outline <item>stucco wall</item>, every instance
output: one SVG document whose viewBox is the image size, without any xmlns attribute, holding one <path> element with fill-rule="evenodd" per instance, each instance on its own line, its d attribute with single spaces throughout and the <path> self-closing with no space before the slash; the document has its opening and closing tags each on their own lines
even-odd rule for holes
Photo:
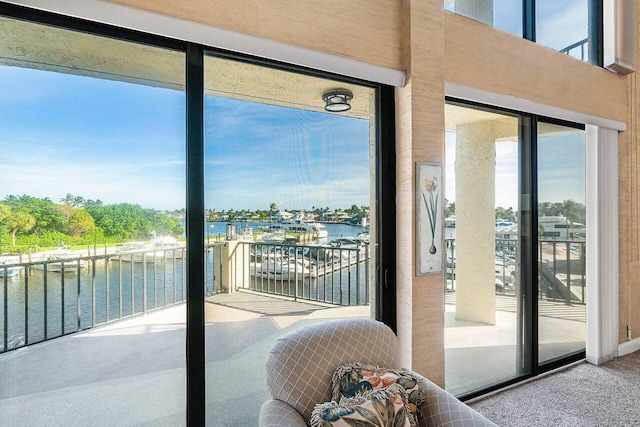
<svg viewBox="0 0 640 427">
<path fill-rule="evenodd" d="M 626 122 L 628 117 L 627 77 L 621 76 L 545 47 L 454 13 L 444 12 L 445 32 L 445 75 L 446 81 L 494 93 L 522 98 L 538 103 L 586 114 Z"/>
<path fill-rule="evenodd" d="M 640 110 L 640 90 L 638 72 L 628 76 L 629 109 L 628 113 L 628 131 L 620 135 L 619 150 L 619 219 L 620 241 L 619 255 L 620 259 L 620 315 L 619 319 L 620 333 L 619 339 L 621 343 L 627 341 L 627 326 L 631 327 L 631 338 L 640 338 L 640 332 L 640 268 L 640 152 L 638 148 L 638 119 L 637 115 Z M 636 46 L 640 48 L 640 32 L 636 31 Z M 640 24 L 640 8 L 636 9 L 636 22 Z"/>
<path fill-rule="evenodd" d="M 111 0 L 111 2 L 146 10 L 294 45 L 395 69 L 401 69 L 400 39 L 400 2 L 394 0 L 235 0 Z"/>
</svg>

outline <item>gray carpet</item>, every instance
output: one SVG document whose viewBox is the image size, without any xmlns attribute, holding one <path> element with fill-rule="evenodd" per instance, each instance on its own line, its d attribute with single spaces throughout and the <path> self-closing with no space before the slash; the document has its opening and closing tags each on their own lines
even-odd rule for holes
<svg viewBox="0 0 640 427">
<path fill-rule="evenodd" d="M 498 424 L 505 427 L 544 426 L 578 426 L 582 427 L 599 426 L 640 426 L 640 351 L 614 360 L 600 366 L 594 366 L 584 362 L 567 369 L 472 403 L 472 407 Z"/>
</svg>

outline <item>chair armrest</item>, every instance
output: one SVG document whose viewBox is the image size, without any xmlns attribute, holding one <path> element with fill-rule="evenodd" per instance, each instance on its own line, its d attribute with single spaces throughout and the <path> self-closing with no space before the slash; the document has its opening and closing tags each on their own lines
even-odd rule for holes
<svg viewBox="0 0 640 427">
<path fill-rule="evenodd" d="M 302 417 L 293 407 L 282 401 L 278 400 L 269 400 L 264 402 L 260 410 L 259 425 L 261 427 L 307 427 L 307 424 Z"/>
<path fill-rule="evenodd" d="M 420 387 L 423 391 L 425 399 L 421 407 L 423 418 L 420 423 L 420 426 L 434 427 L 439 426 L 474 427 L 497 427 L 497 425 L 464 403 L 459 400 L 454 396 L 424 377 L 412 371 L 409 371 L 418 378 Z"/>
</svg>

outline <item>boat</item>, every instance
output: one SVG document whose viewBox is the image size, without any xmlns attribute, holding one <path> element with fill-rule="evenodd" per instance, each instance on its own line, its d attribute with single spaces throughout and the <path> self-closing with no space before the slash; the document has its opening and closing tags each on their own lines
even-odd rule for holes
<svg viewBox="0 0 640 427">
<path fill-rule="evenodd" d="M 168 258 L 171 259 L 181 259 L 186 257 L 186 245 L 180 243 L 174 238 L 170 236 L 161 236 L 151 240 L 149 247 L 154 251 L 147 254 L 147 259 L 153 262 L 153 257 L 160 259 Z"/>
<path fill-rule="evenodd" d="M 325 241 L 326 242 L 328 238 L 328 232 L 323 224 L 315 222 L 308 222 L 301 218 L 296 217 L 290 220 L 287 220 L 280 223 L 273 223 L 259 228 L 266 234 L 279 233 L 285 234 L 288 233 L 292 233 L 312 236 L 317 240 L 321 242 Z M 265 241 L 264 236 L 262 241 Z"/>
<path fill-rule="evenodd" d="M 47 272 L 51 272 L 69 274 L 77 274 L 79 268 L 77 267 L 84 268 L 88 265 L 86 260 L 79 259 L 78 255 L 70 251 L 63 250 L 59 251 L 42 253 L 41 259 L 37 263 L 33 264 L 33 268 L 43 270 L 46 268 Z"/>
<path fill-rule="evenodd" d="M 284 231 L 275 231 L 271 232 L 268 232 L 263 234 L 262 238 L 262 242 L 266 244 L 282 244 L 286 241 L 286 236 Z"/>
<path fill-rule="evenodd" d="M 539 233 L 540 237 L 553 240 L 563 240 L 584 239 L 586 236 L 586 229 L 584 224 L 572 221 L 565 217 L 561 216 L 543 216 L 538 218 Z"/>
<path fill-rule="evenodd" d="M 340 253 L 339 254 L 340 258 L 350 264 L 364 260 L 366 256 L 365 248 L 368 243 L 365 239 L 357 237 L 343 237 L 332 241 L 328 244 Z"/>
<path fill-rule="evenodd" d="M 145 257 L 142 255 L 151 250 L 144 242 L 138 241 L 130 241 L 117 245 L 114 253 L 120 261 L 125 262 L 142 262 Z M 154 262 L 153 253 L 146 262 Z"/>
<path fill-rule="evenodd" d="M 269 279 L 284 280 L 299 279 L 306 277 L 310 274 L 310 270 L 305 266 L 301 260 L 296 262 L 286 257 L 279 253 L 273 252 L 268 253 L 255 253 L 251 254 L 250 270 L 250 274 L 255 277 L 260 277 Z"/>
<path fill-rule="evenodd" d="M 0 265 L 0 278 L 2 277 L 6 277 L 11 278 L 19 276 L 20 272 L 25 268 L 22 266 L 6 266 Z"/>
</svg>

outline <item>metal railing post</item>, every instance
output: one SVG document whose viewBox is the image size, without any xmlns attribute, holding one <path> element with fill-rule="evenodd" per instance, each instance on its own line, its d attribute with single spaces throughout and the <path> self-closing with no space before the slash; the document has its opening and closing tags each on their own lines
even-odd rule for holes
<svg viewBox="0 0 640 427">
<path fill-rule="evenodd" d="M 65 335 L 65 285 L 64 268 L 64 264 L 62 264 L 61 269 L 61 335 Z M 44 268 L 46 269 L 47 268 L 47 264 L 45 264 Z"/>
<path fill-rule="evenodd" d="M 3 298 L 4 302 L 3 319 L 3 351 L 7 352 L 8 348 L 8 275 L 5 273 L 3 283 L 4 281 L 4 287 Z"/>
<path fill-rule="evenodd" d="M 25 288 L 24 293 L 25 291 L 24 304 L 25 309 L 24 314 L 24 340 L 25 344 L 23 345 L 27 345 L 29 341 L 28 320 L 28 303 L 29 299 L 28 297 L 29 279 L 29 275 L 25 273 Z"/>
<path fill-rule="evenodd" d="M 106 254 L 106 249 L 105 251 L 105 264 L 106 290 L 105 288 L 106 299 L 105 304 L 106 302 L 106 322 L 109 322 L 110 306 L 110 270 L 109 272 L 110 266 L 110 259 Z"/>
<path fill-rule="evenodd" d="M 77 331 L 81 330 L 81 279 L 80 260 L 77 260 L 77 293 L 76 297 L 77 311 Z"/>
<path fill-rule="evenodd" d="M 48 288 L 47 271 L 45 267 L 43 275 L 43 311 L 44 337 L 45 342 L 48 337 Z M 6 311 L 6 306 L 5 309 Z"/>
<path fill-rule="evenodd" d="M 147 312 L 147 263 L 146 254 L 147 253 L 143 254 L 143 262 L 142 279 L 143 283 L 142 300 L 142 312 L 145 313 Z M 155 257 L 156 259 L 155 252 L 154 253 L 154 264 L 155 262 Z"/>
<path fill-rule="evenodd" d="M 572 304 L 571 303 L 571 268 L 570 264 L 571 260 L 570 258 L 571 252 L 570 253 L 571 248 L 571 244 L 567 240 L 566 245 L 566 257 L 567 265 L 566 269 L 567 273 L 567 282 L 566 299 L 565 303 L 568 305 Z"/>
<path fill-rule="evenodd" d="M 92 299 L 92 328 L 96 323 L 96 279 L 95 281 L 96 275 L 96 263 L 97 261 L 95 257 L 91 259 L 92 276 L 91 277 Z"/>
</svg>

